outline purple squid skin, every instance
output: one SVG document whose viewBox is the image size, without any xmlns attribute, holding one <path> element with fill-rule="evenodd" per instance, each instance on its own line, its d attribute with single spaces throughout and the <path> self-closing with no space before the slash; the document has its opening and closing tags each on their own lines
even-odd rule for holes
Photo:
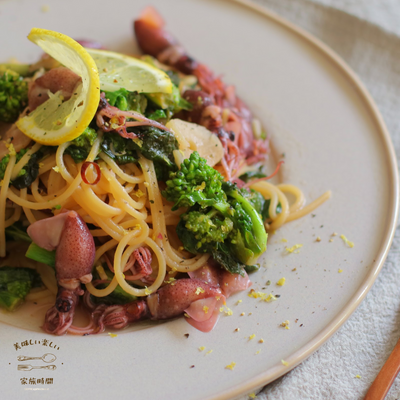
<svg viewBox="0 0 400 400">
<path fill-rule="evenodd" d="M 56 251 L 56 265 L 57 279 L 59 282 L 63 280 L 76 279 L 78 280 L 82 277 L 91 273 L 92 268 L 95 256 L 95 247 L 94 240 L 86 224 L 78 214 L 74 211 L 69 211 L 65 221 L 63 230 L 61 234 L 60 241 Z"/>
<path fill-rule="evenodd" d="M 58 287 L 58 291 L 55 305 L 47 311 L 43 328 L 46 332 L 51 334 L 62 335 L 67 332 L 73 321 L 75 309 L 79 302 L 79 296 L 84 293 L 81 287 L 81 283 L 91 282 L 92 277 L 91 273 L 95 255 L 95 245 L 94 240 L 86 224 L 78 214 L 74 211 L 67 211 L 59 242 L 56 248 L 56 258 L 55 262 Z"/>
</svg>

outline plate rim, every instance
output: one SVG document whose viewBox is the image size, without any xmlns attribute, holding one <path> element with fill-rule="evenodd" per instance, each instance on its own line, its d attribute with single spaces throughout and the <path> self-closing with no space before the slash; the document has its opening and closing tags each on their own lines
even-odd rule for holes
<svg viewBox="0 0 400 400">
<path fill-rule="evenodd" d="M 230 0 L 228 1 L 251 10 L 276 23 L 310 44 L 337 67 L 353 87 L 366 107 L 377 129 L 381 143 L 384 147 L 384 151 L 387 156 L 386 162 L 389 172 L 389 211 L 387 217 L 387 227 L 373 265 L 363 281 L 346 306 L 338 313 L 334 319 L 309 341 L 286 359 L 288 366 L 276 365 L 255 376 L 246 382 L 236 385 L 221 393 L 207 397 L 207 400 L 220 400 L 236 398 L 268 384 L 289 372 L 310 356 L 328 340 L 346 322 L 361 303 L 371 288 L 383 267 L 393 240 L 399 217 L 400 203 L 400 188 L 399 173 L 396 155 L 389 131 L 379 110 L 372 97 L 359 77 L 351 68 L 333 49 L 316 37 L 302 28 L 282 17 L 269 9 L 250 0 Z"/>
</svg>

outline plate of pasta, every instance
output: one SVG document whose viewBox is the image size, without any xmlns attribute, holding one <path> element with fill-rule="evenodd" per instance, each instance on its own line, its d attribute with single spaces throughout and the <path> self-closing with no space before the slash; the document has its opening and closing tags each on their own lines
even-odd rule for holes
<svg viewBox="0 0 400 400">
<path fill-rule="evenodd" d="M 38 378 L 44 396 L 63 398 L 86 395 L 105 397 L 117 393 L 136 398 L 217 399 L 237 397 L 273 380 L 292 369 L 325 342 L 353 312 L 368 291 L 383 264 L 393 236 L 398 210 L 398 175 L 391 141 L 376 106 L 354 73 L 325 45 L 278 17 L 245 1 L 163 1 L 114 2 L 115 15 L 86 1 L 50 2 L 45 6 L 36 0 L 30 2 L 8 1 L 0 4 L 0 62 L 0 322 L 3 332 L 4 374 L 9 366 L 35 353 L 24 345 L 53 346 L 51 390 Z M 20 396 L 21 375 L 14 374 L 5 391 Z"/>
</svg>

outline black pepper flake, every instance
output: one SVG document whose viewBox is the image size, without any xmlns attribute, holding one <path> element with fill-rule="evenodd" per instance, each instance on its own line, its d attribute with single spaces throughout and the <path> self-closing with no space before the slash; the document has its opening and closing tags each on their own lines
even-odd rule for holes
<svg viewBox="0 0 400 400">
<path fill-rule="evenodd" d="M 275 295 L 276 298 L 280 298 L 282 296 L 278 294 Z"/>
<path fill-rule="evenodd" d="M 189 333 L 184 334 L 185 337 L 188 338 L 189 338 Z"/>
<path fill-rule="evenodd" d="M 303 324 L 301 324 L 300 327 L 303 327 Z"/>
<path fill-rule="evenodd" d="M 190 368 L 194 368 L 195 366 L 196 365 L 191 365 Z"/>
</svg>

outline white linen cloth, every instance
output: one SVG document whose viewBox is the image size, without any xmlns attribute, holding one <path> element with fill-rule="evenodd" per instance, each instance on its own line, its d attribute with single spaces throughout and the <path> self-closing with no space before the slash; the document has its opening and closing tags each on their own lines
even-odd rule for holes
<svg viewBox="0 0 400 400">
<path fill-rule="evenodd" d="M 400 337 L 400 226 L 398 226 L 392 247 L 382 270 L 371 290 L 360 306 L 338 332 L 315 353 L 292 371 L 265 387 L 257 396 L 257 400 L 353 400 L 362 399 Z M 253 0 L 306 30 L 324 42 L 342 57 L 359 76 L 370 92 L 382 114 L 392 138 L 395 147 L 398 163 L 400 159 L 400 0 Z M 400 398 L 400 375 L 395 381 L 386 399 L 393 400 Z"/>
</svg>

